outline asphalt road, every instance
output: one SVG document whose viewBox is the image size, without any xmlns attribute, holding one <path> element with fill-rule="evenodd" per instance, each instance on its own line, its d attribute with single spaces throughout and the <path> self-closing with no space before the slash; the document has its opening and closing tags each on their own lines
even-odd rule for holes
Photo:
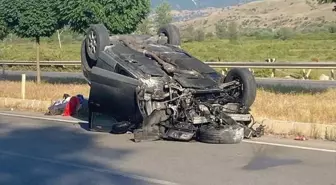
<svg viewBox="0 0 336 185">
<path fill-rule="evenodd" d="M 68 184 L 75 185 L 83 184 L 88 185 L 95 184 L 102 185 L 133 184 L 146 185 L 153 184 L 157 185 L 161 184 L 210 185 L 246 185 L 250 184 L 261 185 L 277 184 L 306 185 L 336 185 L 335 175 L 336 169 L 336 153 L 282 147 L 247 143 L 242 143 L 234 145 L 214 145 L 195 142 L 186 143 L 182 142 L 167 142 L 163 141 L 135 143 L 131 141 L 131 135 L 117 135 L 89 132 L 85 130 L 85 126 L 74 125 L 70 123 L 65 123 L 4 116 L 0 117 L 0 184 L 24 185 L 52 184 L 59 185 Z M 321 143 L 310 141 L 304 141 L 302 145 L 313 145 L 331 149 L 336 148 L 334 143 Z M 293 144 L 300 144 L 300 142 L 265 138 L 262 140 L 270 140 L 275 143 L 287 142 Z"/>
<path fill-rule="evenodd" d="M 300 87 L 305 89 L 309 89 L 322 90 L 329 88 L 336 88 L 336 81 L 330 81 L 308 80 L 304 80 L 286 79 L 276 78 L 272 79 L 268 78 L 257 78 L 256 80 L 258 85 L 261 87 L 273 87 L 279 85 L 285 86 L 291 88 L 296 87 Z M 83 77 L 82 73 L 59 72 L 42 72 L 42 76 L 43 80 L 51 82 L 55 82 L 70 83 L 74 81 L 83 82 L 81 83 L 86 83 Z M 6 71 L 5 74 L 7 75 L 1 75 L 2 79 L 21 80 L 21 74 L 25 73 L 28 79 L 36 79 L 36 72 L 32 71 Z"/>
</svg>

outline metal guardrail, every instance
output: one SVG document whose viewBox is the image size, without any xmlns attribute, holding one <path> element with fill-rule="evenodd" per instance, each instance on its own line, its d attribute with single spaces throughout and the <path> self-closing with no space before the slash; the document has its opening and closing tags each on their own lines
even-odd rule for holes
<svg viewBox="0 0 336 185">
<path fill-rule="evenodd" d="M 259 62 L 204 62 L 207 64 L 212 67 L 223 68 L 239 67 L 250 68 L 275 69 L 273 68 L 280 69 L 336 69 L 336 62 L 277 62 L 273 63 Z"/>
<path fill-rule="evenodd" d="M 241 67 L 246 68 L 253 68 L 274 69 L 274 68 L 281 69 L 336 69 L 336 62 L 276 62 L 272 63 L 260 62 L 204 62 L 212 67 L 221 68 Z M 81 65 L 79 61 L 40 61 L 40 65 L 51 66 L 76 66 Z M 36 61 L 16 61 L 0 60 L 0 64 L 3 65 L 36 65 Z"/>
<path fill-rule="evenodd" d="M 210 67 L 217 68 L 226 68 L 225 71 L 227 71 L 227 68 L 247 68 L 252 69 L 250 68 L 268 69 L 272 69 L 271 77 L 274 77 L 277 69 L 303 69 L 302 72 L 302 78 L 300 79 L 308 79 L 311 72 L 311 69 L 329 69 L 330 71 L 330 79 L 333 80 L 335 79 L 335 74 L 334 69 L 336 69 L 336 62 L 276 62 L 272 63 L 260 62 L 204 62 L 207 63 Z M 308 71 L 304 70 L 306 69 L 310 69 Z M 251 71 L 254 73 L 253 69 Z M 223 69 L 222 72 L 224 72 Z"/>
<path fill-rule="evenodd" d="M 240 68 L 268 69 L 272 69 L 272 78 L 275 74 L 275 69 L 329 69 L 331 70 L 331 79 L 335 79 L 334 69 L 336 69 L 336 62 L 276 62 L 272 63 L 262 62 L 203 62 L 214 68 L 231 68 L 235 67 Z M 79 66 L 81 65 L 80 61 L 40 61 L 40 66 Z M 0 63 L 3 67 L 3 71 L 5 70 L 5 66 L 20 66 L 18 65 L 31 66 L 36 65 L 36 61 L 18 61 L 0 60 Z M 307 72 L 303 70 L 303 79 L 308 78 L 309 74 L 310 74 L 310 70 Z"/>
<path fill-rule="evenodd" d="M 41 61 L 39 62 L 41 66 L 76 66 L 81 65 L 80 62 L 81 61 Z M 20 61 L 10 60 L 12 61 L 4 60 L 0 60 L 0 63 L 3 67 L 4 65 L 11 66 L 18 66 L 22 65 L 27 66 L 31 66 L 36 65 L 36 61 Z"/>
<path fill-rule="evenodd" d="M 302 72 L 302 79 L 308 79 L 311 72 L 311 69 L 329 69 L 330 71 L 330 79 L 333 80 L 335 79 L 335 74 L 334 69 L 336 69 L 336 62 L 276 62 L 272 63 L 260 62 L 204 62 L 207 63 L 210 67 L 217 68 L 251 68 L 268 69 L 272 69 L 271 77 L 275 77 L 276 69 L 303 69 Z M 310 69 L 308 71 L 304 70 L 306 69 Z M 224 70 L 227 71 L 227 69 Z M 252 72 L 254 72 L 253 69 Z"/>
</svg>

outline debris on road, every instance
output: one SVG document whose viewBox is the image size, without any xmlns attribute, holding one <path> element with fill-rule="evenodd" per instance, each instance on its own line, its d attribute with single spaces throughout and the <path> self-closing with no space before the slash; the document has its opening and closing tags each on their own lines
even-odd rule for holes
<svg viewBox="0 0 336 185">
<path fill-rule="evenodd" d="M 296 140 L 302 141 L 309 140 L 304 136 L 297 136 L 293 139 Z"/>
<path fill-rule="evenodd" d="M 54 102 L 48 109 L 48 112 L 44 114 L 47 115 L 54 115 L 71 116 L 76 115 L 81 109 L 85 109 L 85 101 L 86 101 L 83 95 L 79 94 L 78 94 L 75 96 L 71 96 L 68 94 L 64 94 L 62 99 L 55 101 Z"/>
</svg>

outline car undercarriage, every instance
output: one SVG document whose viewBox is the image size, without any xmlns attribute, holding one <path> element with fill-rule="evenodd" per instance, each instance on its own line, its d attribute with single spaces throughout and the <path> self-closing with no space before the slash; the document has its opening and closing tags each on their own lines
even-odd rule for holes
<svg viewBox="0 0 336 185">
<path fill-rule="evenodd" d="M 202 142 L 213 143 L 239 143 L 244 138 L 259 137 L 263 134 L 265 128 L 261 125 L 255 127 L 255 121 L 250 113 L 250 108 L 254 102 L 256 95 L 256 83 L 253 75 L 248 69 L 238 68 L 231 69 L 227 74 L 223 75 L 180 48 L 180 35 L 176 26 L 169 24 L 160 28 L 157 35 L 110 35 L 104 24 L 91 25 L 82 44 L 81 58 L 83 73 L 90 86 L 89 107 L 89 123 L 91 130 L 123 134 L 130 130 L 134 135 L 134 141 L 139 142 L 145 140 L 157 140 L 161 139 L 185 141 L 196 139 Z M 97 115 L 104 115 L 111 118 L 103 123 L 97 119 Z"/>
</svg>

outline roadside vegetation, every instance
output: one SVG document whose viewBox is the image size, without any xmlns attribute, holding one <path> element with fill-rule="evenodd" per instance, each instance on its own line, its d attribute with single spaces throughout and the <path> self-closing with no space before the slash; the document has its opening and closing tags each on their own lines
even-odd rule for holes
<svg viewBox="0 0 336 185">
<path fill-rule="evenodd" d="M 259 39 L 254 36 L 241 36 L 237 42 L 233 42 L 228 38 L 221 39 L 214 37 L 207 38 L 202 41 L 186 41 L 181 45 L 184 49 L 196 57 L 204 61 L 220 61 L 263 62 L 268 58 L 275 58 L 278 62 L 285 61 L 301 61 L 308 62 L 331 61 L 336 61 L 336 33 L 320 32 L 314 34 L 310 33 L 304 34 L 299 34 L 295 37 L 284 40 L 273 38 L 264 39 Z M 61 49 L 56 34 L 49 38 L 43 38 L 40 45 L 40 60 L 58 61 L 67 60 L 71 60 L 80 61 L 80 46 L 83 36 L 74 33 L 70 31 L 64 31 L 61 36 Z M 36 57 L 35 45 L 34 42 L 28 39 L 22 39 L 14 36 L 11 38 L 6 38 L 0 45 L 1 51 L 0 60 L 23 60 L 34 61 Z M 41 71 L 73 71 L 80 72 L 80 67 L 75 68 L 73 67 L 62 68 L 48 67 L 41 67 Z M 295 76 L 300 76 L 302 72 L 299 70 L 281 70 L 286 73 L 276 73 L 277 77 L 283 77 L 292 74 Z M 325 70 L 312 70 L 311 79 L 318 79 L 322 73 L 329 75 L 330 72 Z M 256 70 L 255 76 L 260 77 L 270 76 L 272 70 Z M 21 67 L 11 67 L 10 70 L 36 70 L 36 66 Z"/>
<path fill-rule="evenodd" d="M 191 41 L 182 43 L 182 47 L 193 55 L 204 61 L 240 61 L 245 62 L 249 61 L 254 62 L 262 62 L 268 58 L 275 58 L 279 61 L 312 61 L 316 62 L 317 58 L 320 61 L 336 61 L 336 33 L 318 33 L 314 34 L 302 34 L 294 38 L 285 40 L 275 39 L 258 39 L 254 37 L 241 37 L 238 43 L 234 43 L 226 38 L 222 39 L 214 38 L 208 38 L 202 41 Z M 80 45 L 83 37 L 79 35 L 74 35 L 63 33 L 61 37 L 62 41 L 62 47 L 60 48 L 57 39 L 57 35 L 47 39 L 43 42 L 41 42 L 40 55 L 40 60 L 52 60 L 56 61 L 63 60 L 80 60 Z M 36 56 L 35 45 L 31 40 L 13 37 L 5 40 L 0 44 L 1 51 L 0 60 L 27 60 L 34 61 Z"/>
</svg>

